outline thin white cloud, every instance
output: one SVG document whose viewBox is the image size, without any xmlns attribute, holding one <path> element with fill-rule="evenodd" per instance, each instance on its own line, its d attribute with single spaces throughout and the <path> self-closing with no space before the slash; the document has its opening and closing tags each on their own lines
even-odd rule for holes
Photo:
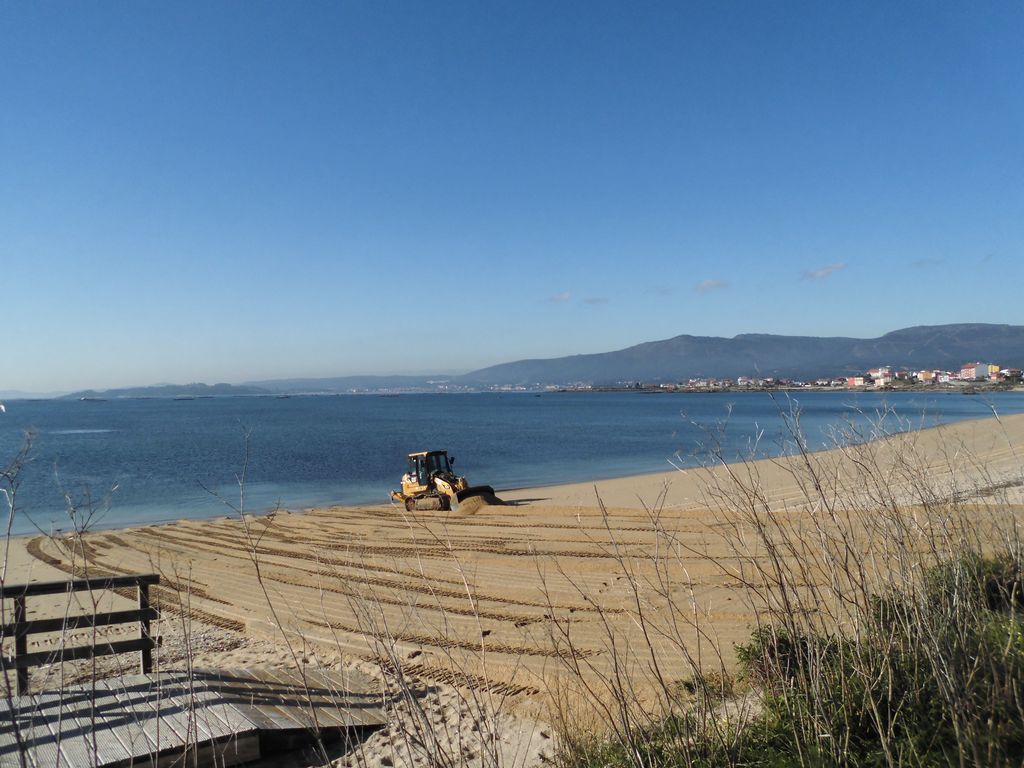
<svg viewBox="0 0 1024 768">
<path fill-rule="evenodd" d="M 568 291 L 564 291 L 557 294 L 550 296 L 548 300 L 553 303 L 565 303 L 571 301 L 571 293 Z"/>
<path fill-rule="evenodd" d="M 848 265 L 844 262 L 833 263 L 813 270 L 805 270 L 803 274 L 804 279 L 818 281 L 826 279 L 833 273 L 845 269 Z"/>
<path fill-rule="evenodd" d="M 725 280 L 717 279 L 706 279 L 699 282 L 694 285 L 694 290 L 699 293 L 703 294 L 728 288 L 731 284 Z"/>
<path fill-rule="evenodd" d="M 670 296 L 673 292 L 672 288 L 661 286 L 653 286 L 644 290 L 644 295 Z"/>
<path fill-rule="evenodd" d="M 590 305 L 604 305 L 609 303 L 609 297 L 599 296 L 597 297 L 588 297 L 583 300 L 584 303 Z"/>
<path fill-rule="evenodd" d="M 935 267 L 943 264 L 943 260 L 937 258 L 927 257 L 912 261 L 911 264 L 914 268 L 923 269 Z"/>
</svg>

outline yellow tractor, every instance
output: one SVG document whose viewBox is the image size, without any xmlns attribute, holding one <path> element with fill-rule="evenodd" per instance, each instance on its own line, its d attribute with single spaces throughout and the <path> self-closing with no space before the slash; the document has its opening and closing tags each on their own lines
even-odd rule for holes
<svg viewBox="0 0 1024 768">
<path fill-rule="evenodd" d="M 407 510 L 449 510 L 472 497 L 479 497 L 487 504 L 502 503 L 497 498 L 492 487 L 487 485 L 470 487 L 464 477 L 456 476 L 452 469 L 455 457 L 449 458 L 447 451 L 427 451 L 408 454 L 408 472 L 402 476 L 400 491 L 391 491 L 391 499 L 404 505 Z"/>
</svg>

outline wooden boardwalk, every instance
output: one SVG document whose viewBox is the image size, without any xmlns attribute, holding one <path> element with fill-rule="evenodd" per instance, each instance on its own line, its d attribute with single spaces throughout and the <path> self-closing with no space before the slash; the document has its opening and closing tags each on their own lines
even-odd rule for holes
<svg viewBox="0 0 1024 768">
<path fill-rule="evenodd" d="M 0 701 L 0 767 L 28 765 L 48 768 L 106 766 L 234 765 L 261 758 L 269 744 L 286 743 L 302 736 L 377 727 L 384 724 L 379 694 L 373 695 L 369 678 L 352 672 L 340 673 L 309 669 L 300 673 L 263 669 L 217 671 L 169 672 L 125 676 L 16 698 L 12 703 Z"/>
</svg>

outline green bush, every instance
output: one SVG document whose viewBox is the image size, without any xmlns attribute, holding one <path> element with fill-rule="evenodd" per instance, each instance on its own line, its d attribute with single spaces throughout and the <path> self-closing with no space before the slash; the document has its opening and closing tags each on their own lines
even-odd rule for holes
<svg viewBox="0 0 1024 768">
<path fill-rule="evenodd" d="M 579 768 L 742 765 L 747 766 L 945 766 L 960 765 L 1019 766 L 1024 764 L 1024 624 L 1021 613 L 1021 570 L 1019 560 L 969 555 L 934 566 L 924 574 L 921 586 L 875 597 L 856 637 L 797 632 L 788 627 L 759 627 L 736 652 L 744 678 L 758 690 L 764 708 L 730 743 L 710 737 L 697 720 L 683 712 L 621 739 L 568 745 L 562 764 Z"/>
<path fill-rule="evenodd" d="M 1021 696 L 1024 691 L 1024 624 L 1017 610 L 1021 605 L 1021 570 L 1016 560 L 970 556 L 936 565 L 925 574 L 920 592 L 908 590 L 876 598 L 864 629 L 856 640 L 811 634 L 795 636 L 791 630 L 766 627 L 755 631 L 750 642 L 736 649 L 745 676 L 764 689 L 765 712 L 754 738 L 770 751 L 806 757 L 805 763 L 831 762 L 865 767 L 895 763 L 926 766 L 959 764 L 962 755 L 968 764 L 1017 765 L 1024 763 L 1024 722 Z"/>
</svg>

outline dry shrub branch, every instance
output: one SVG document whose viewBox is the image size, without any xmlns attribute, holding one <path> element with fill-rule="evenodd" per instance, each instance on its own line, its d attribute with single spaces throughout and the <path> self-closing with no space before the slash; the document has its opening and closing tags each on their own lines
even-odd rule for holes
<svg viewBox="0 0 1024 768">
<path fill-rule="evenodd" d="M 676 534 L 673 512 L 659 502 L 648 511 L 656 542 L 646 553 L 613 544 L 614 563 L 633 594 L 628 632 L 621 622 L 604 622 L 611 673 L 585 660 L 566 666 L 567 678 L 595 709 L 597 719 L 584 725 L 570 708 L 563 713 L 561 763 L 566 766 L 770 765 L 1020 765 L 1024 757 L 1024 553 L 1020 536 L 1022 467 L 998 474 L 956 445 L 922 439 L 889 413 L 878 414 L 866 431 L 852 424 L 833 436 L 833 451 L 812 452 L 795 408 L 784 413 L 787 425 L 786 455 L 767 464 L 747 460 L 734 463 L 712 440 L 703 474 L 703 503 L 717 515 L 706 535 L 713 548 Z M 714 632 L 714 617 L 729 597 L 742 602 L 756 619 L 748 642 L 726 648 Z M 574 638 L 571 621 L 553 623 L 554 641 L 572 646 Z M 700 584 L 690 577 L 691 568 L 710 560 L 715 572 Z M 662 672 L 681 661 L 688 681 Z M 728 597 L 707 587 L 714 580 L 729 585 Z M 1002 451 L 1017 456 L 1008 437 Z"/>
</svg>

